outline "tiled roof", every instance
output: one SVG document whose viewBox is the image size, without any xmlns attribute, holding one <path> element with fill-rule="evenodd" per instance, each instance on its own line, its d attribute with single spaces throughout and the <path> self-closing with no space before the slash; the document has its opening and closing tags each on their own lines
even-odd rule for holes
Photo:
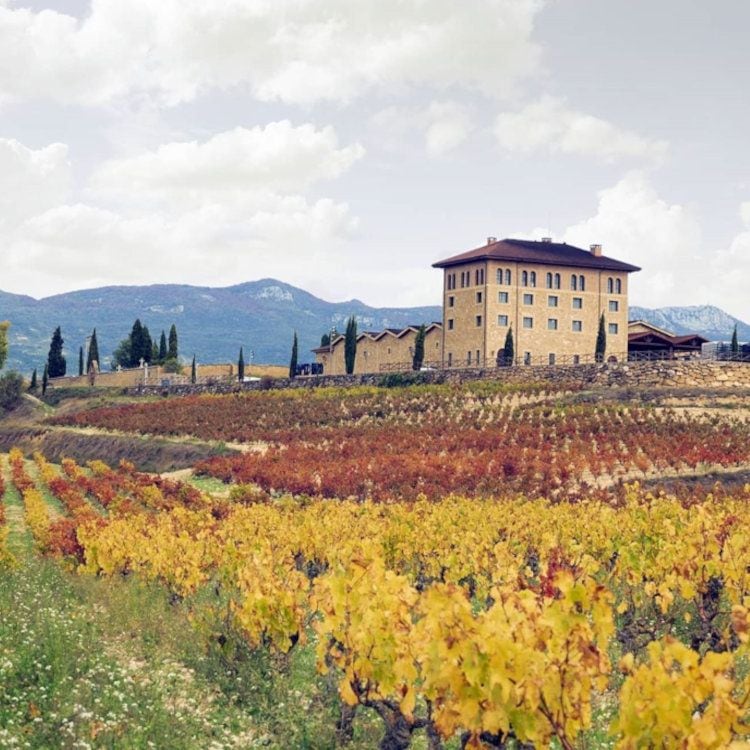
<svg viewBox="0 0 750 750">
<path fill-rule="evenodd" d="M 484 260 L 494 260 L 589 268 L 601 270 L 632 272 L 642 270 L 638 267 L 606 256 L 595 256 L 589 251 L 564 243 L 510 239 L 503 239 L 448 258 L 433 264 L 434 268 L 444 268 L 469 262 Z"/>
</svg>

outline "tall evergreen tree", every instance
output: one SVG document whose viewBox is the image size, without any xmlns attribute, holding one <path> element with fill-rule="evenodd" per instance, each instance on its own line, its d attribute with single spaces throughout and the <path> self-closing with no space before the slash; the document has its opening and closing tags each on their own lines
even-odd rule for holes
<svg viewBox="0 0 750 750">
<path fill-rule="evenodd" d="M 295 330 L 294 334 L 289 370 L 289 377 L 293 379 L 296 375 L 298 360 L 298 340 L 297 333 Z"/>
<path fill-rule="evenodd" d="M 606 339 L 605 318 L 603 312 L 600 317 L 595 349 L 595 356 L 596 362 L 603 362 L 606 352 Z"/>
<path fill-rule="evenodd" d="M 168 355 L 166 334 L 162 329 L 161 333 L 158 352 L 158 363 L 163 364 L 166 359 Z"/>
<path fill-rule="evenodd" d="M 48 364 L 45 364 L 43 372 L 42 381 L 42 395 L 45 395 L 48 385 L 49 379 L 48 368 Z"/>
<path fill-rule="evenodd" d="M 245 365 L 243 353 L 243 349 L 242 346 L 239 353 L 238 364 L 238 378 L 239 382 L 243 382 L 245 374 Z"/>
<path fill-rule="evenodd" d="M 499 366 L 511 366 L 514 364 L 515 356 L 514 341 L 512 327 L 510 327 L 507 332 L 503 348 L 498 353 L 497 359 Z"/>
<path fill-rule="evenodd" d="M 738 354 L 740 350 L 738 338 L 737 325 L 735 324 L 731 340 L 730 346 L 730 350 L 732 354 Z"/>
<path fill-rule="evenodd" d="M 155 364 L 153 365 L 159 364 L 160 360 L 159 359 L 159 347 L 154 339 L 152 342 L 152 347 L 151 354 L 150 363 Z"/>
<path fill-rule="evenodd" d="M 321 340 L 320 347 L 326 347 L 330 346 L 331 340 L 331 336 L 327 333 L 322 335 Z"/>
<path fill-rule="evenodd" d="M 38 387 L 37 376 L 37 370 L 36 367 L 33 371 L 31 378 L 29 387 L 29 391 L 34 391 Z"/>
<path fill-rule="evenodd" d="M 172 359 L 178 359 L 179 352 L 178 351 L 178 337 L 176 328 L 175 324 L 172 324 L 169 334 L 167 358 Z"/>
<path fill-rule="evenodd" d="M 195 384 L 197 380 L 196 360 L 195 353 L 192 358 L 191 371 L 191 384 Z"/>
<path fill-rule="evenodd" d="M 143 358 L 145 362 L 150 364 L 153 358 L 154 346 L 148 329 L 145 325 L 142 327 L 143 345 Z M 158 348 L 157 350 L 157 356 L 158 354 Z"/>
<path fill-rule="evenodd" d="M 345 366 L 346 374 L 350 375 L 354 373 L 357 344 L 357 325 L 355 316 L 351 316 L 347 322 L 344 347 Z"/>
<path fill-rule="evenodd" d="M 0 369 L 3 368 L 7 358 L 8 352 L 8 330 L 11 324 L 7 321 L 0 321 Z"/>
<path fill-rule="evenodd" d="M 55 330 L 52 337 L 47 361 L 48 369 L 48 378 L 63 377 L 66 373 L 66 360 L 63 354 L 63 347 L 64 341 L 61 335 L 61 328 L 58 326 Z"/>
<path fill-rule="evenodd" d="M 89 373 L 92 368 L 92 364 L 95 368 L 100 369 L 100 363 L 96 328 L 94 328 L 90 339 L 87 359 L 86 364 L 86 372 Z"/>
<path fill-rule="evenodd" d="M 83 348 L 81 345 L 79 348 L 79 365 L 78 369 L 79 369 L 78 375 L 81 376 L 83 375 L 84 359 Z"/>
<path fill-rule="evenodd" d="M 136 319 L 134 323 L 129 337 L 130 345 L 129 361 L 127 362 L 127 366 L 134 367 L 138 367 L 142 359 L 145 361 L 143 327 L 139 319 Z M 150 343 L 149 350 L 150 352 Z"/>
<path fill-rule="evenodd" d="M 423 323 L 420 327 L 416 335 L 415 339 L 412 363 L 412 369 L 418 371 L 421 369 L 424 361 L 425 347 L 426 327 Z"/>
</svg>

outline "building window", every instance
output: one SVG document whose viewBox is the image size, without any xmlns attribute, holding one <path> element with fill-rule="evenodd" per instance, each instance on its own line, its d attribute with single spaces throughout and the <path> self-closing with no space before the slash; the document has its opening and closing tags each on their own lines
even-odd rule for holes
<svg viewBox="0 0 750 750">
<path fill-rule="evenodd" d="M 548 289 L 552 289 L 553 287 L 553 274 L 549 271 L 546 275 L 546 288 Z"/>
<path fill-rule="evenodd" d="M 448 319 L 447 324 L 448 322 L 448 330 L 453 330 L 454 328 L 454 319 Z"/>
<path fill-rule="evenodd" d="M 482 316 L 480 315 L 476 315 L 478 316 L 475 316 L 476 325 L 477 327 L 481 327 L 482 323 Z"/>
<path fill-rule="evenodd" d="M 480 279 L 479 281 L 480 273 L 479 269 L 476 269 L 475 272 L 475 285 L 480 285 Z"/>
<path fill-rule="evenodd" d="M 476 364 L 479 365 L 480 363 L 480 350 L 476 350 Z"/>
<path fill-rule="evenodd" d="M 533 317 L 524 317 L 523 320 L 523 328 L 528 329 L 532 329 L 533 327 Z"/>
<path fill-rule="evenodd" d="M 573 320 L 572 323 L 572 331 L 575 332 L 582 332 L 583 328 L 581 320 Z"/>
<path fill-rule="evenodd" d="M 559 300 L 557 295 L 549 295 L 548 298 L 548 307 L 554 307 L 554 308 L 558 307 Z"/>
<path fill-rule="evenodd" d="M 554 288 L 556 289 L 560 289 L 561 287 L 561 276 L 559 273 L 555 273 L 554 278 Z"/>
<path fill-rule="evenodd" d="M 549 353 L 548 358 L 548 364 L 551 365 L 555 365 L 556 355 L 553 353 Z"/>
<path fill-rule="evenodd" d="M 585 291 L 585 278 L 583 275 L 579 275 L 579 279 L 578 283 L 579 291 Z"/>
<path fill-rule="evenodd" d="M 523 304 L 526 305 L 533 305 L 534 301 L 534 295 L 530 293 L 525 293 L 523 296 Z"/>
<path fill-rule="evenodd" d="M 525 352 L 524 355 L 524 364 L 527 365 L 531 365 L 532 359 L 532 357 L 531 352 Z"/>
<path fill-rule="evenodd" d="M 529 285 L 532 287 L 536 287 L 537 283 L 537 276 L 535 271 L 531 271 L 529 277 Z"/>
<path fill-rule="evenodd" d="M 619 278 L 615 280 L 615 293 L 617 294 L 621 294 L 622 292 L 622 286 L 621 281 Z"/>
<path fill-rule="evenodd" d="M 619 301 L 615 300 L 610 300 L 608 306 L 609 312 L 618 312 L 619 310 Z"/>
<path fill-rule="evenodd" d="M 467 351 L 467 364 L 470 365 L 472 364 L 472 354 L 470 350 L 468 353 Z"/>
<path fill-rule="evenodd" d="M 547 328 L 548 326 L 548 330 L 558 330 L 558 320 L 553 318 L 549 318 L 547 322 L 548 323 Z"/>
<path fill-rule="evenodd" d="M 572 291 L 577 291 L 578 283 L 578 279 L 577 275 L 573 274 L 571 277 L 571 280 L 570 287 Z"/>
<path fill-rule="evenodd" d="M 498 326 L 505 327 L 507 328 L 509 319 L 507 315 L 498 315 Z"/>
<path fill-rule="evenodd" d="M 448 365 L 449 367 L 452 366 L 453 361 L 452 358 L 452 354 L 450 351 L 448 354 Z"/>
<path fill-rule="evenodd" d="M 618 324 L 616 323 L 609 323 L 608 328 L 608 330 L 609 334 L 613 334 L 614 335 L 618 333 Z"/>
<path fill-rule="evenodd" d="M 507 292 L 501 291 L 498 295 L 498 299 L 499 303 L 506 304 L 509 302 L 509 293 Z"/>
<path fill-rule="evenodd" d="M 583 307 L 583 298 L 579 297 L 574 297 L 572 301 L 572 308 L 575 309 L 582 309 Z"/>
<path fill-rule="evenodd" d="M 505 274 L 505 281 L 506 285 L 511 285 L 511 281 L 512 277 L 510 269 L 506 269 Z"/>
<path fill-rule="evenodd" d="M 504 274 L 503 269 L 499 268 L 498 268 L 496 272 L 496 282 L 498 285 L 502 285 L 503 283 Z"/>
<path fill-rule="evenodd" d="M 482 301 L 483 293 L 480 291 L 478 292 L 476 292 L 476 301 L 479 305 Z"/>
<path fill-rule="evenodd" d="M 612 277 L 608 277 L 607 282 L 607 293 L 609 294 L 613 294 L 614 292 L 614 281 Z"/>
<path fill-rule="evenodd" d="M 528 286 L 528 273 L 527 271 L 523 271 L 521 275 L 521 285 L 525 287 Z"/>
<path fill-rule="evenodd" d="M 572 362 L 575 366 L 576 365 L 580 364 L 580 355 L 576 355 L 573 355 Z"/>
<path fill-rule="evenodd" d="M 456 298 L 452 295 L 448 297 L 448 307 L 452 308 L 453 306 L 454 308 L 455 299 Z"/>
</svg>

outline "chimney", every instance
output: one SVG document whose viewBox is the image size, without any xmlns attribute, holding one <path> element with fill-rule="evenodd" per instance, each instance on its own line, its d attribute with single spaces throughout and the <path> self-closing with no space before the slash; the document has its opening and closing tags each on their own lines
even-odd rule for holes
<svg viewBox="0 0 750 750">
<path fill-rule="evenodd" d="M 550 237 L 542 237 L 541 240 L 542 243 L 548 243 L 548 244 L 552 242 L 552 238 Z"/>
<path fill-rule="evenodd" d="M 493 244 L 497 242 L 497 238 L 493 236 L 489 236 L 488 238 L 487 236 L 487 245 L 489 245 Z"/>
<path fill-rule="evenodd" d="M 591 244 L 590 247 L 591 254 L 596 257 L 601 257 L 602 255 L 602 245 L 600 244 Z"/>
</svg>

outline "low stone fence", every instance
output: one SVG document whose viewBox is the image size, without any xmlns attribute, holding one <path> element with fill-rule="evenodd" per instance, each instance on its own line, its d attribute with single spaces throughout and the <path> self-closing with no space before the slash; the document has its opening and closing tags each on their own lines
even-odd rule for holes
<svg viewBox="0 0 750 750">
<path fill-rule="evenodd" d="M 552 385 L 575 384 L 585 387 L 628 387 L 633 388 L 668 387 L 745 389 L 750 387 L 750 363 L 738 362 L 688 360 L 548 366 L 518 366 L 503 368 L 434 370 L 403 374 L 405 381 L 413 373 L 422 383 L 460 383 L 481 380 L 493 380 L 511 383 L 548 382 Z M 392 384 L 398 384 L 398 374 L 371 373 L 359 375 L 311 376 L 307 377 L 267 379 L 245 383 L 217 383 L 172 385 L 168 387 L 140 385 L 127 390 L 128 395 L 160 395 L 218 394 L 271 389 L 346 387 L 361 385 L 377 386 L 383 384 L 385 379 L 390 379 Z"/>
</svg>

